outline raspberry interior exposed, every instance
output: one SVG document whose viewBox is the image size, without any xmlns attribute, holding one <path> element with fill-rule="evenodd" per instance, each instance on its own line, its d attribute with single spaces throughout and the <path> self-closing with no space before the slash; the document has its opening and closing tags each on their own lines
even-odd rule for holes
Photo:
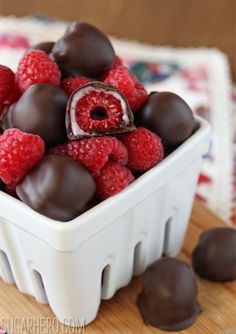
<svg viewBox="0 0 236 334">
<path fill-rule="evenodd" d="M 119 100 L 111 94 L 100 90 L 95 92 L 95 90 L 90 92 L 77 101 L 76 108 L 76 120 L 82 130 L 86 132 L 96 131 L 103 132 L 117 128 L 121 124 L 122 120 L 122 108 L 120 100 Z"/>
<path fill-rule="evenodd" d="M 90 82 L 78 88 L 71 96 L 67 106 L 66 123 L 68 138 L 71 140 L 79 139 L 94 136 L 99 136 L 122 133 L 130 131 L 134 129 L 133 116 L 128 103 L 126 99 L 119 90 L 112 86 L 99 82 L 93 81 L 95 82 Z"/>
</svg>

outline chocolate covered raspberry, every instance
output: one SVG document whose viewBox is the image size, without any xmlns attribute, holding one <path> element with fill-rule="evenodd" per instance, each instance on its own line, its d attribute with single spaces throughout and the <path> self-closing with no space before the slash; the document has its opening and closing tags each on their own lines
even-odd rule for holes
<svg viewBox="0 0 236 334">
<path fill-rule="evenodd" d="M 125 98 L 117 89 L 113 87 L 100 82 L 91 82 L 75 91 L 68 102 L 66 118 L 66 122 L 68 137 L 71 140 L 80 138 L 110 134 L 115 134 L 125 132 L 134 129 L 133 120 L 133 115 Z"/>
<path fill-rule="evenodd" d="M 107 36 L 98 29 L 92 25 L 84 22 L 77 23 L 75 22 L 69 25 L 65 33 L 55 44 L 52 50 L 52 56 L 58 64 L 62 72 L 63 76 L 76 76 L 81 75 L 95 79 L 97 79 L 112 67 L 115 56 L 113 48 Z"/>
</svg>

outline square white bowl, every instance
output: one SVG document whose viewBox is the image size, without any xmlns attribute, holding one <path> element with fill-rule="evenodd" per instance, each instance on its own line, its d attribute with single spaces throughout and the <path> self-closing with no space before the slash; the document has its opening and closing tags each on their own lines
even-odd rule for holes
<svg viewBox="0 0 236 334">
<path fill-rule="evenodd" d="M 48 303 L 60 322 L 73 326 L 77 326 L 82 323 L 88 324 L 96 318 L 101 299 L 110 299 L 118 289 L 128 284 L 133 275 L 141 274 L 148 266 L 164 254 L 174 256 L 178 254 L 183 242 L 191 210 L 194 197 L 203 154 L 207 152 L 209 143 L 210 127 L 207 122 L 196 116 L 199 127 L 193 135 L 158 165 L 141 176 L 119 194 L 110 198 L 96 206 L 70 222 L 64 223 L 50 219 L 36 212 L 18 200 L 0 191 L 0 277 L 7 283 L 15 284 L 21 292 L 34 296 L 39 303 Z"/>
</svg>

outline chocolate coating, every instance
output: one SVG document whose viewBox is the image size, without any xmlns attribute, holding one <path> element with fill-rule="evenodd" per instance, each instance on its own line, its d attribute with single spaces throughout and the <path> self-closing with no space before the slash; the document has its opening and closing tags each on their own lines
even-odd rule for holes
<svg viewBox="0 0 236 334">
<path fill-rule="evenodd" d="M 43 42 L 33 45 L 28 48 L 28 50 L 41 50 L 48 54 L 50 54 L 55 43 L 50 41 L 46 41 L 48 42 Z"/>
<path fill-rule="evenodd" d="M 0 191 L 4 191 L 4 186 L 2 182 L 0 180 Z"/>
<path fill-rule="evenodd" d="M 71 23 L 68 27 L 64 35 L 55 44 L 52 51 L 52 56 L 58 64 L 62 72 L 62 76 L 76 76 L 81 75 L 93 78 L 99 78 L 104 73 L 111 68 L 115 56 L 113 48 L 107 36 L 95 27 L 87 23 L 82 22 L 80 23 Z"/>
<path fill-rule="evenodd" d="M 207 279 L 211 281 L 220 282 L 224 282 L 231 281 L 236 279 L 236 229 L 226 227 L 224 228 L 213 228 L 208 230 L 201 235 L 198 244 L 195 249 L 193 253 L 193 266 L 196 273 L 203 278 Z"/>
<path fill-rule="evenodd" d="M 183 142 L 192 134 L 195 125 L 193 114 L 190 108 L 187 104 L 182 98 L 175 94 L 170 92 L 154 92 L 149 95 L 148 102 L 144 105 L 143 109 L 135 113 L 135 125 L 145 127 L 154 132 L 162 138 L 164 144 L 168 146 L 177 146 Z"/>
<path fill-rule="evenodd" d="M 26 176 L 21 184 L 17 186 L 17 194 L 21 200 L 27 204 L 33 209 L 46 216 L 53 219 L 65 222 L 73 219 L 85 211 L 88 204 L 92 199 L 94 197 L 96 188 L 94 180 L 85 168 L 70 158 L 64 156 L 54 155 L 49 155 L 44 157 L 38 165 Z"/>
<path fill-rule="evenodd" d="M 11 124 L 9 123 L 11 123 L 11 119 L 12 111 L 15 107 L 16 103 L 12 104 L 8 106 L 6 106 L 0 118 L 1 122 L 0 121 L 1 127 L 2 132 L 10 128 L 12 128 Z"/>
<path fill-rule="evenodd" d="M 67 137 L 66 134 L 65 119 L 67 100 L 67 96 L 63 90 L 59 87 L 51 84 L 42 83 L 33 85 L 22 95 L 18 102 L 9 108 L 6 114 L 3 115 L 2 124 L 3 131 L 9 128 L 17 128 L 26 132 L 39 135 L 45 142 L 48 148 L 49 147 L 56 145 L 65 141 Z"/>
<path fill-rule="evenodd" d="M 189 266 L 183 262 L 174 258 L 167 257 L 159 260 L 149 267 L 145 273 L 143 278 L 142 289 L 137 301 L 138 307 L 145 323 L 164 330 L 174 331 L 183 329 L 191 326 L 201 311 L 197 301 L 197 287 L 193 273 Z"/>
</svg>

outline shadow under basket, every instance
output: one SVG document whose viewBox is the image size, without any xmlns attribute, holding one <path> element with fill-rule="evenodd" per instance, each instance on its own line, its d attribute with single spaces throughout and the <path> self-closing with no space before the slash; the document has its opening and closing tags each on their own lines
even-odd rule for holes
<svg viewBox="0 0 236 334">
<path fill-rule="evenodd" d="M 0 191 L 0 276 L 6 283 L 15 284 L 21 292 L 34 296 L 39 303 L 48 303 L 60 322 L 72 326 L 77 326 L 82 323 L 88 324 L 95 319 L 102 299 L 110 299 L 118 289 L 127 285 L 134 275 L 138 275 L 144 272 L 146 267 L 164 255 L 176 256 L 181 248 L 187 227 L 194 197 L 203 154 L 208 151 L 210 128 L 207 122 L 197 116 L 199 126 L 192 136 L 158 165 L 140 177 L 123 191 L 117 195 L 106 200 L 72 221 L 63 223 L 50 219 L 37 213 L 18 200 Z"/>
</svg>

